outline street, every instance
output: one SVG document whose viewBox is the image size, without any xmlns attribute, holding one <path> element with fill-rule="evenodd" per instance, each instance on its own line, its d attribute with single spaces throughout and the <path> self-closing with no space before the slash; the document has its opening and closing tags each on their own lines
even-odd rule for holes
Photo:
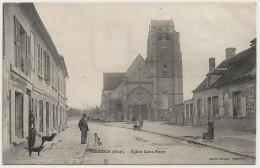
<svg viewBox="0 0 260 168">
<path fill-rule="evenodd" d="M 89 147 L 86 151 L 83 159 L 81 164 L 104 164 L 104 160 L 107 160 L 108 164 L 253 164 L 255 160 L 241 157 L 241 156 L 232 154 L 207 147 L 198 145 L 190 144 L 184 141 L 179 140 L 141 131 L 135 131 L 128 129 L 113 127 L 106 126 L 95 123 L 90 123 L 90 134 L 97 132 L 103 143 L 101 146 L 93 146 L 94 140 L 90 136 L 90 143 Z M 109 153 L 97 153 L 96 154 L 97 150 L 104 150 L 104 152 L 111 152 Z"/>
<path fill-rule="evenodd" d="M 80 145 L 80 132 L 77 126 L 77 121 L 70 121 L 68 124 L 68 129 L 57 136 L 57 140 L 61 140 L 51 148 L 50 142 L 46 142 L 40 156 L 37 156 L 37 153 L 33 153 L 30 159 L 25 149 L 25 154 L 11 164 L 254 164 L 255 160 L 208 147 L 187 143 L 187 142 L 151 133 L 122 128 L 107 126 L 102 123 L 96 123 L 90 122 L 89 125 L 90 132 L 88 134 L 88 145 Z M 97 133 L 101 139 L 102 145 L 95 145 L 93 133 Z"/>
</svg>

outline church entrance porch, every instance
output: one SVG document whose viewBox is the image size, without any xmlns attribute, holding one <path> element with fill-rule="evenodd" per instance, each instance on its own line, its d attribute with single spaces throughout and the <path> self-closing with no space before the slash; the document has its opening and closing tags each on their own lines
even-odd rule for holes
<svg viewBox="0 0 260 168">
<path fill-rule="evenodd" d="M 141 108 L 141 117 L 145 120 L 147 120 L 147 105 L 142 105 Z"/>
<path fill-rule="evenodd" d="M 133 115 L 132 120 L 133 121 L 138 121 L 140 118 L 141 117 L 144 119 L 142 120 L 147 120 L 147 105 L 133 105 L 133 110 L 132 114 L 133 112 L 132 117 Z"/>
<path fill-rule="evenodd" d="M 128 94 L 127 99 L 128 106 L 126 119 L 132 121 L 138 121 L 141 117 L 145 120 L 149 119 L 153 120 L 151 113 L 152 109 L 151 105 L 153 100 L 151 94 L 148 90 L 143 87 L 138 87 L 136 88 L 135 88 Z"/>
</svg>

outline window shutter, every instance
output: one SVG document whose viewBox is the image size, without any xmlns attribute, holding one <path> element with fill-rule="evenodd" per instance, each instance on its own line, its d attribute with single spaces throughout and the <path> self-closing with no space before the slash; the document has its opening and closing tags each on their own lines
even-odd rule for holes
<svg viewBox="0 0 260 168">
<path fill-rule="evenodd" d="M 201 116 L 205 116 L 205 115 L 204 102 L 205 104 L 204 100 L 201 100 Z"/>
<path fill-rule="evenodd" d="M 14 41 L 15 45 L 14 43 L 15 47 L 15 62 L 17 67 L 20 68 L 21 68 L 21 52 L 20 39 L 21 41 L 20 32 L 20 24 L 16 17 L 14 17 Z"/>
<path fill-rule="evenodd" d="M 28 95 L 24 94 L 24 98 L 23 113 L 23 126 L 24 138 L 28 137 L 28 132 L 29 126 L 28 128 L 29 124 L 29 99 Z"/>
<path fill-rule="evenodd" d="M 10 113 L 11 117 L 10 116 L 11 120 L 10 124 L 11 134 L 11 142 L 14 142 L 15 140 L 15 92 L 14 90 L 10 90 L 10 95 L 11 101 L 10 99 L 11 104 L 11 108 L 10 111 L 11 109 Z"/>
<path fill-rule="evenodd" d="M 184 118 L 186 118 L 187 107 L 188 106 L 184 104 Z"/>
<path fill-rule="evenodd" d="M 36 100 L 37 103 L 34 104 L 36 104 L 37 114 L 36 113 L 37 119 L 37 120 L 36 124 L 37 122 L 36 126 L 38 133 L 40 131 L 39 128 L 40 117 L 39 119 L 40 116 L 39 111 L 39 101 L 41 100 Z"/>
<path fill-rule="evenodd" d="M 49 107 L 49 129 L 53 128 L 52 127 L 52 113 L 53 107 L 52 109 L 52 104 L 50 102 Z"/>
<path fill-rule="evenodd" d="M 198 101 L 196 99 L 195 110 L 195 116 L 198 116 L 198 107 L 199 109 L 198 105 Z M 194 102 L 195 102 L 195 101 L 194 100 Z"/>
<path fill-rule="evenodd" d="M 14 42 L 16 46 L 17 36 L 17 21 L 15 20 L 17 20 L 15 16 L 14 19 Z"/>
<path fill-rule="evenodd" d="M 224 96 L 220 95 L 219 94 L 218 99 L 219 113 L 220 116 L 224 116 L 224 101 L 223 103 L 224 99 L 223 101 L 223 97 Z"/>
<path fill-rule="evenodd" d="M 51 82 L 50 81 L 50 57 L 51 56 L 47 55 L 47 81 Z"/>
<path fill-rule="evenodd" d="M 58 117 L 57 115 L 58 119 L 57 117 L 58 126 L 59 128 L 60 124 L 60 107 L 58 105 Z"/>
<path fill-rule="evenodd" d="M 229 99 L 228 103 L 229 101 L 229 113 L 230 117 L 233 117 L 233 106 L 232 99 Z"/>
<path fill-rule="evenodd" d="M 46 72 L 47 68 L 47 56 L 45 51 L 44 54 L 44 76 L 46 81 L 47 79 L 47 70 Z"/>
<path fill-rule="evenodd" d="M 46 136 L 46 102 L 45 101 L 41 102 L 43 103 L 43 131 L 45 134 Z"/>
<path fill-rule="evenodd" d="M 27 34 L 27 62 L 26 66 L 27 64 L 26 68 L 26 72 L 28 76 L 31 76 L 31 53 L 30 48 L 31 50 L 31 43 L 30 45 L 31 41 L 31 40 L 29 36 Z"/>
<path fill-rule="evenodd" d="M 245 97 L 241 97 L 241 113 L 242 117 L 246 117 L 247 112 L 246 111 L 246 98 Z"/>
<path fill-rule="evenodd" d="M 50 82 L 52 86 L 53 84 L 53 80 L 52 75 L 53 69 L 52 65 L 53 65 L 51 61 L 51 58 L 50 61 Z"/>
</svg>

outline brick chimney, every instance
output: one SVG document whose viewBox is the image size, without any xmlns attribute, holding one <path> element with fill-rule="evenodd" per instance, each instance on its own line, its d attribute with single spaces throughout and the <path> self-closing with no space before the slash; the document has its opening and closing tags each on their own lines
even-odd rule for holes
<svg viewBox="0 0 260 168">
<path fill-rule="evenodd" d="M 215 58 L 211 57 L 210 59 L 209 57 L 209 72 L 212 72 L 214 70 L 215 66 Z"/>
<path fill-rule="evenodd" d="M 236 55 L 235 50 L 236 52 L 236 48 L 226 48 L 225 52 L 226 50 L 226 59 L 229 59 L 235 56 Z"/>
</svg>

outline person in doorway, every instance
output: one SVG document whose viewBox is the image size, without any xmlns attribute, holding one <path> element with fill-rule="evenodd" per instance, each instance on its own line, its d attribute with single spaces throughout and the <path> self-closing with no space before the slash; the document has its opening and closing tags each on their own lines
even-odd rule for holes
<svg viewBox="0 0 260 168">
<path fill-rule="evenodd" d="M 36 136 L 37 132 L 36 127 L 36 119 L 34 111 L 30 111 L 29 116 L 29 129 L 28 144 L 28 149 L 32 148 L 33 147 L 34 147 Z"/>
<path fill-rule="evenodd" d="M 80 120 L 78 124 L 79 127 L 81 132 L 81 144 L 86 144 L 87 135 L 87 131 L 89 131 L 88 125 L 87 122 L 87 118 L 86 114 L 83 114 L 83 116 Z"/>
<path fill-rule="evenodd" d="M 143 126 L 143 118 L 141 116 L 139 119 L 139 126 L 141 130 Z"/>
</svg>

